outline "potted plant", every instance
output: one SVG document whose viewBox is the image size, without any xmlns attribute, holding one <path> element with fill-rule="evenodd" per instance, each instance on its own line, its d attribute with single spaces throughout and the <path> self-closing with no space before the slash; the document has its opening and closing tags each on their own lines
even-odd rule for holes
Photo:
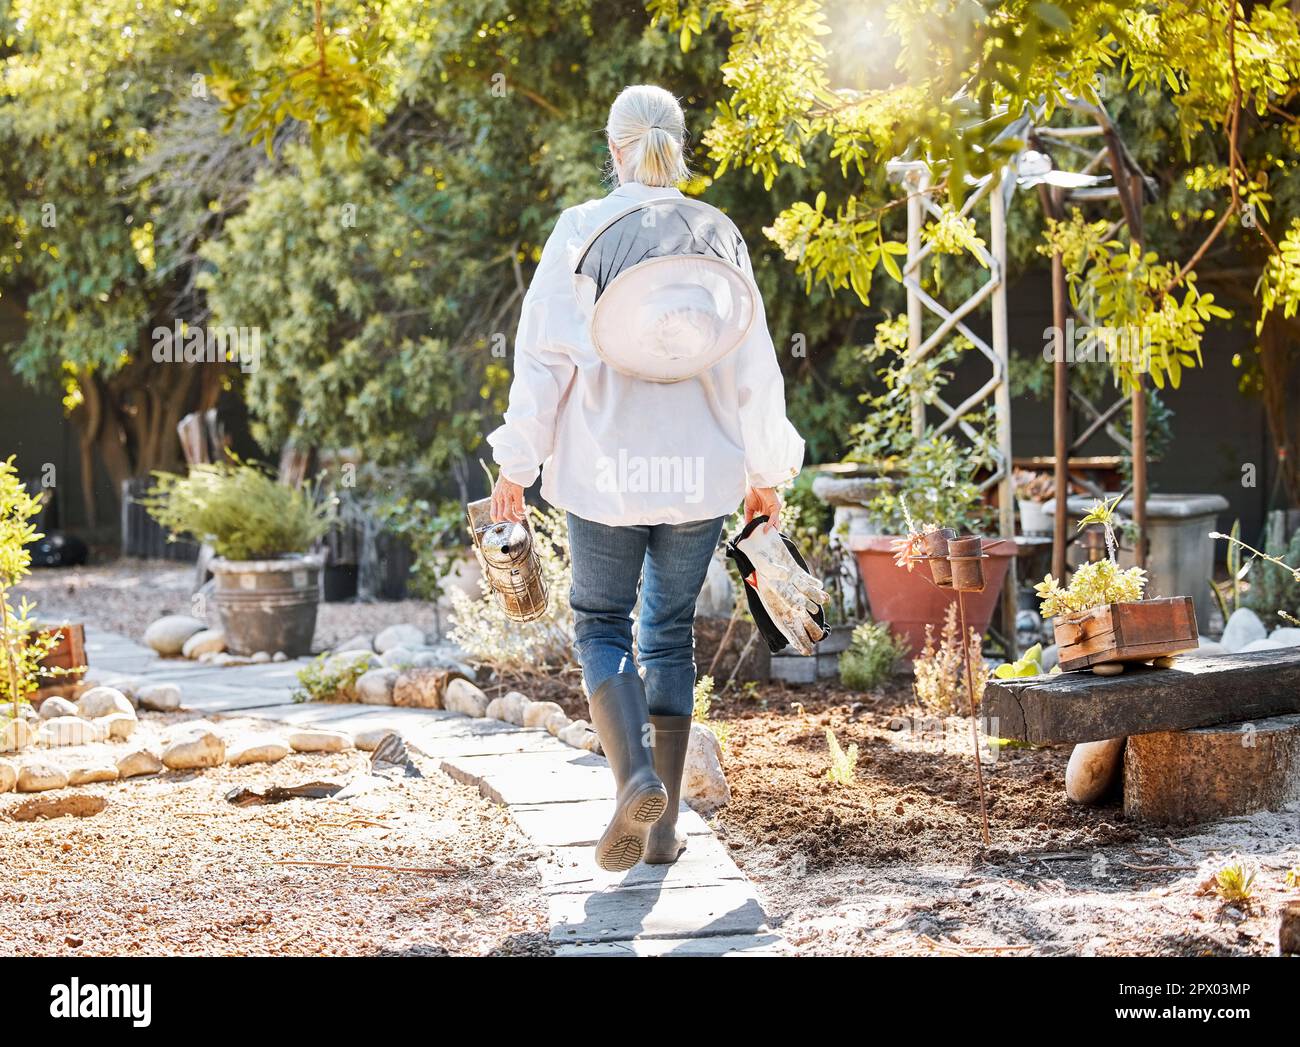
<svg viewBox="0 0 1300 1047">
<path fill-rule="evenodd" d="M 867 596 L 873 620 L 888 622 L 896 635 L 907 642 L 910 655 L 922 650 L 926 625 L 941 619 L 952 596 L 915 572 L 896 570 L 895 558 L 900 546 L 933 526 L 918 526 L 913 520 L 937 521 L 964 534 L 979 534 L 990 521 L 991 510 L 983 501 L 977 477 L 993 463 L 988 416 L 972 416 L 963 428 L 974 434 L 970 447 L 962 447 L 950 433 L 923 424 L 918 428 L 912 411 L 914 390 L 923 404 L 932 403 L 951 378 L 948 370 L 971 345 L 963 338 L 951 339 L 917 362 L 908 355 L 905 315 L 879 324 L 873 345 L 866 350 L 868 360 L 883 362 L 877 373 L 885 392 L 863 398 L 869 409 L 865 420 L 856 427 L 849 459 L 864 463 L 891 482 L 877 486 L 863 504 L 879 535 L 851 534 L 849 540 Z M 1016 549 L 1013 540 L 983 539 L 985 588 L 967 599 L 968 621 L 981 635 L 987 630 Z"/>
<path fill-rule="evenodd" d="M 1062 671 L 1089 668 L 1100 675 L 1113 675 L 1123 671 L 1125 663 L 1149 662 L 1166 667 L 1174 654 L 1196 648 L 1199 642 L 1194 607 L 1190 597 L 1142 600 L 1147 574 L 1141 567 L 1121 568 L 1118 563 L 1118 545 L 1114 532 L 1114 515 L 1119 499 L 1096 502 L 1078 526 L 1101 525 L 1105 536 L 1107 557 L 1078 567 L 1065 588 L 1049 574 L 1034 587 L 1040 599 L 1042 617 L 1052 619 Z"/>
<path fill-rule="evenodd" d="M 156 473 L 157 483 L 145 507 L 174 536 L 188 535 L 211 544 L 216 555 L 209 566 L 215 576 L 214 603 L 229 651 L 240 655 L 281 651 L 290 657 L 310 653 L 319 600 L 321 560 L 307 552 L 329 528 L 334 511 L 334 500 L 320 499 L 314 483 L 295 488 L 280 484 L 263 469 L 231 456 L 230 461 L 192 466 L 188 475 Z"/>
<path fill-rule="evenodd" d="M 1022 533 L 1028 535 L 1051 535 L 1053 528 L 1053 517 L 1044 510 L 1044 503 L 1054 497 L 1054 478 L 1046 473 L 1037 473 L 1027 470 L 1017 470 L 1012 474 L 1020 517 Z"/>
</svg>

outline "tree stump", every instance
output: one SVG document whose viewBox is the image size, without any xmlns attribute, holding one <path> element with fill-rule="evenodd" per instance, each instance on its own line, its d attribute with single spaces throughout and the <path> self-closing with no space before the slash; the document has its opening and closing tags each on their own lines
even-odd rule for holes
<svg viewBox="0 0 1300 1047">
<path fill-rule="evenodd" d="M 1130 736 L 1124 760 L 1124 815 L 1161 824 L 1185 825 L 1264 810 L 1277 810 L 1300 798 L 1300 715 L 1284 715 L 1248 722 Z"/>
</svg>

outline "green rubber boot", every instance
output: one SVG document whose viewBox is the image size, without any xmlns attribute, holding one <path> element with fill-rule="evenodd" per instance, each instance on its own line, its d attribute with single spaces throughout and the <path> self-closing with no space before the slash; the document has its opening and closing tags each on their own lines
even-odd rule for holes
<svg viewBox="0 0 1300 1047">
<path fill-rule="evenodd" d="M 614 816 L 597 844 L 596 861 L 601 868 L 611 872 L 627 871 L 641 860 L 651 828 L 665 811 L 669 799 L 664 785 L 656 773 L 650 747 L 649 715 L 643 681 L 637 673 L 620 673 L 604 681 L 589 698 L 591 719 L 615 778 L 617 792 Z"/>
<path fill-rule="evenodd" d="M 654 730 L 653 762 L 656 772 L 666 787 L 668 798 L 666 810 L 650 831 L 645 850 L 644 861 L 649 864 L 670 864 L 675 862 L 686 848 L 686 836 L 677 829 L 680 794 L 685 760 L 688 749 L 692 716 L 650 716 Z"/>
</svg>

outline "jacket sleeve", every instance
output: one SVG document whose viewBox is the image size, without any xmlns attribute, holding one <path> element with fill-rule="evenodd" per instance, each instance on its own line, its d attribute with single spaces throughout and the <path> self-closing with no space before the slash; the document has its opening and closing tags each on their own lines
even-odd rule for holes
<svg viewBox="0 0 1300 1047">
<path fill-rule="evenodd" d="M 580 324 L 567 244 L 574 230 L 568 213 L 562 213 L 547 241 L 523 302 L 515 343 L 514 372 L 503 424 L 486 437 L 502 475 L 526 488 L 532 485 L 553 450 L 558 404 L 575 373 L 572 350 L 579 336 Z"/>
<path fill-rule="evenodd" d="M 738 351 L 737 382 L 741 433 L 744 447 L 747 484 L 754 487 L 778 487 L 794 479 L 802 467 L 804 452 L 804 441 L 786 416 L 784 382 L 766 320 L 764 305 L 760 294 L 756 301 L 756 314 L 748 336 Z M 744 270 L 753 278 L 752 265 L 746 250 L 741 256 Z"/>
</svg>

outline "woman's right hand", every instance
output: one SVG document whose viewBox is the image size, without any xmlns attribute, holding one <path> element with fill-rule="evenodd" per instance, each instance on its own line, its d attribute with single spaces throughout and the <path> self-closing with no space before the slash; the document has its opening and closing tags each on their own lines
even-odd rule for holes
<svg viewBox="0 0 1300 1047">
<path fill-rule="evenodd" d="M 499 475 L 493 488 L 490 517 L 494 523 L 506 521 L 518 523 L 524 521 L 524 487 L 507 479 L 503 475 Z"/>
<path fill-rule="evenodd" d="M 768 520 L 763 526 L 764 531 L 770 531 L 779 527 L 782 504 L 778 492 L 773 488 L 766 488 L 747 486 L 744 503 L 744 520 L 746 525 L 756 516 L 768 516 Z"/>
</svg>

